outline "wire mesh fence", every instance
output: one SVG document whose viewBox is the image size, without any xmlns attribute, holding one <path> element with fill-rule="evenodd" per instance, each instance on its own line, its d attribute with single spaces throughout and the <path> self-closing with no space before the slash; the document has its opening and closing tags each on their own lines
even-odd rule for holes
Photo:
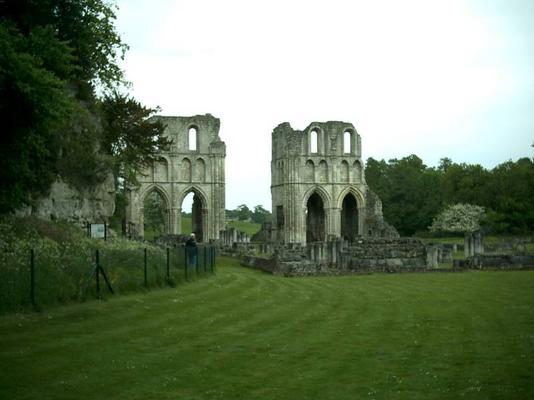
<svg viewBox="0 0 534 400">
<path fill-rule="evenodd" d="M 42 251 L 32 248 L 27 250 L 26 257 L 16 254 L 3 254 L 2 261 L 0 288 L 0 313 L 38 309 L 52 304 L 80 301 L 93 297 L 99 298 L 113 294 L 122 294 L 150 288 L 173 286 L 202 277 L 215 272 L 216 256 L 216 246 L 207 244 L 198 246 L 191 250 L 182 245 L 173 248 L 109 249 L 65 248 L 60 251 Z"/>
</svg>

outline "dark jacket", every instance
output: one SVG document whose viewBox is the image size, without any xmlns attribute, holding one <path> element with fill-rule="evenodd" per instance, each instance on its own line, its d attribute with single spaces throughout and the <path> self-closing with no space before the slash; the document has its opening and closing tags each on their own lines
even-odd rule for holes
<svg viewBox="0 0 534 400">
<path fill-rule="evenodd" d="M 185 246 L 191 249 L 195 248 L 197 247 L 197 243 L 195 239 L 191 237 L 186 241 Z"/>
</svg>

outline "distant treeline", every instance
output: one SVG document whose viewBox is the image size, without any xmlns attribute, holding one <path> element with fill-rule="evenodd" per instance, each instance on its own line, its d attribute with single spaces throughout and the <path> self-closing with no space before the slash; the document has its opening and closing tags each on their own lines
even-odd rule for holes
<svg viewBox="0 0 534 400">
<path fill-rule="evenodd" d="M 397 228 L 401 235 L 411 235 L 427 231 L 434 217 L 447 205 L 458 203 L 468 203 L 483 206 L 486 210 L 487 217 L 484 225 L 486 230 L 495 233 L 517 234 L 534 232 L 534 160 L 529 158 L 522 158 L 514 162 L 508 161 L 490 170 L 478 165 L 454 163 L 450 158 L 443 158 L 437 168 L 426 166 L 416 154 L 400 159 L 382 160 L 368 159 L 365 168 L 366 180 L 370 188 L 378 194 L 382 201 L 384 216 L 387 221 Z"/>
<path fill-rule="evenodd" d="M 258 205 L 254 207 L 254 210 L 249 209 L 247 205 L 241 203 L 236 209 L 232 210 L 226 210 L 226 217 L 231 220 L 250 221 L 260 224 L 266 222 L 271 221 L 271 212 L 265 209 L 262 205 Z"/>
</svg>

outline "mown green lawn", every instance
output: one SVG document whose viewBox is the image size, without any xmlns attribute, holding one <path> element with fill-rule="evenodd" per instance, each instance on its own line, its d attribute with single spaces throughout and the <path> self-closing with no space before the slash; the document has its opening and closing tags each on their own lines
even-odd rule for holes
<svg viewBox="0 0 534 400">
<path fill-rule="evenodd" d="M 251 237 L 258 232 L 261 228 L 261 224 L 249 221 L 229 220 L 227 222 L 228 227 L 232 227 L 236 229 L 245 233 Z"/>
<path fill-rule="evenodd" d="M 234 260 L 222 259 L 216 275 L 177 287 L 46 310 L 39 314 L 10 315 L 0 318 L 0 399 L 370 399 L 534 399 L 534 272 L 484 272 L 371 275 L 315 278 L 282 278 L 239 267 Z"/>
</svg>

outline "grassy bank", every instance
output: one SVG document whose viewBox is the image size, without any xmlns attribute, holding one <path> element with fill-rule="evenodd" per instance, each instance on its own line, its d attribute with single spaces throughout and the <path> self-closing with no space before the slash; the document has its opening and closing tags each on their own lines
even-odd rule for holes
<svg viewBox="0 0 534 400">
<path fill-rule="evenodd" d="M 5 219 L 0 222 L 0 314 L 8 312 L 29 310 L 36 306 L 44 309 L 58 304 L 84 300 L 96 296 L 96 277 L 93 275 L 97 249 L 99 254 L 99 264 L 104 270 L 115 293 L 120 294 L 177 284 L 193 278 L 192 274 L 187 274 L 185 270 L 186 261 L 184 247 L 169 250 L 167 263 L 167 250 L 145 243 L 116 238 L 106 240 L 88 238 L 86 232 L 71 225 L 28 218 L 21 219 Z M 200 272 L 209 271 L 211 265 L 212 253 L 199 247 L 198 261 Z M 34 271 L 34 291 L 31 290 L 30 254 L 33 249 Z M 108 293 L 103 277 L 100 277 L 102 292 Z"/>
<path fill-rule="evenodd" d="M 190 285 L 57 308 L 45 313 L 12 315 L 0 318 L 0 389 L 2 398 L 19 399 L 49 398 L 60 399 L 88 399 L 101 398 L 124 399 L 343 399 L 528 399 L 534 396 L 533 362 L 534 358 L 534 272 L 473 272 L 452 274 L 403 274 L 291 279 L 272 276 L 238 266 L 236 261 L 226 259 L 219 268 L 216 276 Z"/>
</svg>

